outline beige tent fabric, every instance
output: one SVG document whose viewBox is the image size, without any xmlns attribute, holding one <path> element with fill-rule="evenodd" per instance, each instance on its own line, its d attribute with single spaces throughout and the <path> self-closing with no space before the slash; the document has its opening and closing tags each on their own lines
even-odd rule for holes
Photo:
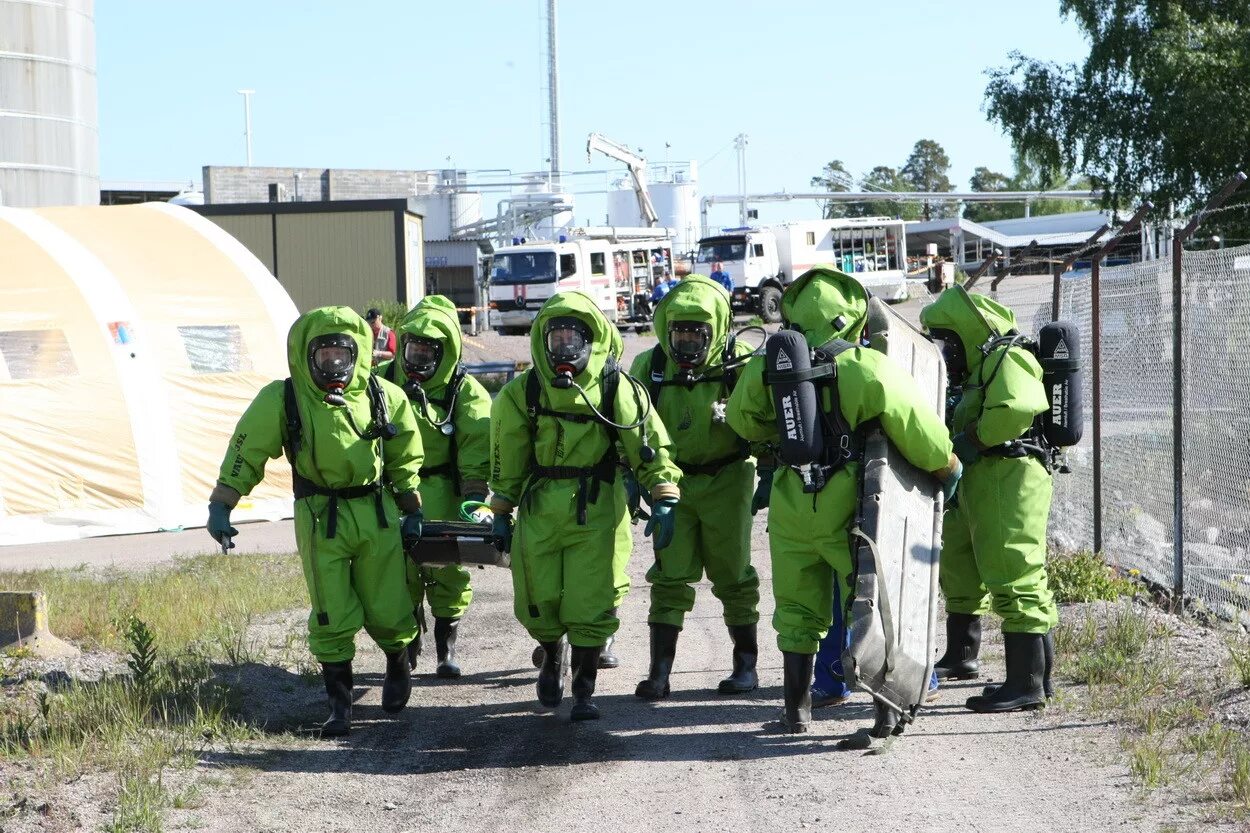
<svg viewBox="0 0 1250 833">
<path fill-rule="evenodd" d="M 263 384 L 286 375 L 285 336 L 297 310 L 276 281 L 237 241 L 189 210 L 163 204 L 135 206 L 54 208 L 31 211 L 0 209 L 0 400 L 0 453 L 20 464 L 0 471 L 0 544 L 203 525 L 206 502 L 235 423 Z M 289 470 L 280 459 L 272 464 L 266 480 L 234 515 L 238 519 L 289 517 L 291 508 Z"/>
</svg>

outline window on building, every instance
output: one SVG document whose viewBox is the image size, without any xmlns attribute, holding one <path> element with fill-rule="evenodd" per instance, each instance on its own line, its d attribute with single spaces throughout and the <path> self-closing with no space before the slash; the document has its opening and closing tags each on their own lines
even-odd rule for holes
<svg viewBox="0 0 1250 833">
<path fill-rule="evenodd" d="M 246 351 L 240 327 L 236 325 L 210 325 L 206 326 L 181 326 L 177 328 L 189 362 L 194 372 L 200 374 L 243 372 L 252 370 L 252 363 Z"/>
<path fill-rule="evenodd" d="M 561 279 L 566 278 L 576 273 L 577 269 L 576 264 L 576 256 L 574 253 L 560 254 L 560 275 Z"/>
<path fill-rule="evenodd" d="M 0 381 L 51 378 L 77 375 L 77 367 L 63 330 L 0 331 Z"/>
<path fill-rule="evenodd" d="M 599 252 L 592 252 L 590 255 L 590 269 L 591 275 L 602 275 L 606 274 L 606 263 L 605 253 Z"/>
<path fill-rule="evenodd" d="M 815 246 L 816 242 L 816 237 L 814 231 L 807 231 L 805 237 L 806 241 L 806 245 L 811 246 Z"/>
</svg>

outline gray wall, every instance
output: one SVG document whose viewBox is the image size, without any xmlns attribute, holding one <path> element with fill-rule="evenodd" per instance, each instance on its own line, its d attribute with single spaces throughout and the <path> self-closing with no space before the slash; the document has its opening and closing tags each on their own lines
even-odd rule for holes
<svg viewBox="0 0 1250 833">
<path fill-rule="evenodd" d="M 301 174 L 299 185 L 300 202 L 359 199 L 405 198 L 419 192 L 429 192 L 438 182 L 439 171 L 345 169 L 229 166 L 204 166 L 202 173 L 206 204 L 269 202 L 269 184 L 278 183 L 285 187 L 287 201 L 295 201 L 297 174 Z"/>
</svg>

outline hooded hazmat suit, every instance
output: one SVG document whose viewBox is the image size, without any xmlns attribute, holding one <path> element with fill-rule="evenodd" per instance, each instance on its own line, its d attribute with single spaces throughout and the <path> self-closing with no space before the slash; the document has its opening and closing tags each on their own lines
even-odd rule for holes
<svg viewBox="0 0 1250 833">
<path fill-rule="evenodd" d="M 620 336 L 589 295 L 574 291 L 555 294 L 542 307 L 533 325 L 531 336 L 534 367 L 510 381 L 495 399 L 491 414 L 491 468 L 492 510 L 504 516 L 519 507 L 512 547 L 512 569 L 516 617 L 537 641 L 550 645 L 566 634 L 573 647 L 601 647 L 620 625 L 612 610 L 617 604 L 623 563 L 622 544 L 630 540 L 626 492 L 615 462 L 614 434 L 590 417 L 592 411 L 575 388 L 555 389 L 543 341 L 544 326 L 553 317 L 572 316 L 589 326 L 593 341 L 588 365 L 574 379 L 600 411 L 605 410 L 603 369 L 610 355 L 619 355 Z M 654 412 L 638 429 L 616 431 L 625 459 L 654 500 L 678 497 L 679 469 L 671 462 L 669 437 Z M 646 404 L 638 401 L 643 394 L 622 377 L 615 393 L 615 422 L 627 425 L 637 420 Z M 530 415 L 526 399 L 530 376 L 537 377 L 540 408 L 576 415 L 584 421 L 572 421 L 544 414 Z M 648 463 L 641 458 L 643 442 L 656 452 Z"/>
<path fill-rule="evenodd" d="M 712 369 L 705 381 L 687 384 L 672 382 L 681 370 L 672 358 L 667 336 L 670 321 L 687 321 L 711 325 L 712 336 L 708 354 L 701 366 L 693 369 L 696 377 L 723 363 L 732 321 L 728 294 L 712 280 L 695 274 L 682 280 L 660 303 L 654 312 L 654 329 L 661 343 L 636 357 L 630 374 L 652 387 L 656 410 L 673 440 L 672 454 L 682 473 L 682 502 L 677 506 L 675 539 L 646 574 L 651 586 L 650 623 L 681 627 L 695 600 L 694 584 L 706 573 L 715 596 L 722 601 L 724 621 L 728 626 L 749 625 L 758 622 L 759 578 L 750 562 L 751 500 L 756 466 L 749 459 L 747 444 L 726 424 L 713 418 L 715 404 L 726 399 L 729 392 L 722 372 Z M 653 358 L 658 351 L 662 356 L 663 386 L 653 387 Z M 739 344 L 733 350 L 734 358 L 751 352 L 749 345 Z"/>
<path fill-rule="evenodd" d="M 288 358 L 302 438 L 293 462 L 296 480 L 308 484 L 294 504 L 296 538 L 312 604 L 309 620 L 309 648 L 321 663 L 349 662 L 355 654 L 354 636 L 363 627 L 386 654 L 400 653 L 415 636 L 416 625 L 405 585 L 405 558 L 401 543 L 399 505 L 408 513 L 419 509 L 418 487 L 423 451 L 417 424 L 405 393 L 388 382 L 378 381 L 397 435 L 389 440 L 362 439 L 356 431 L 366 432 L 372 423 L 368 384 L 372 354 L 372 336 L 364 320 L 350 307 L 325 307 L 305 313 L 294 322 L 288 336 Z M 212 499 L 233 506 L 262 480 L 266 463 L 282 454 L 289 435 L 284 381 L 275 381 L 263 387 L 241 418 L 224 459 Z M 349 335 L 357 347 L 354 374 L 342 393 L 346 406 L 327 405 L 309 370 L 309 344 L 315 337 L 339 333 Z M 353 490 L 337 497 L 313 492 Z"/>
<path fill-rule="evenodd" d="M 379 366 L 378 375 L 402 388 L 409 381 L 404 370 L 402 356 L 404 337 L 413 336 L 437 340 L 443 344 L 443 356 L 433 375 L 419 386 L 429 404 L 423 409 L 421 396 L 413 387 L 410 399 L 422 440 L 424 459 L 420 473 L 423 516 L 432 520 L 460 520 L 459 508 L 469 494 L 485 499 L 489 469 L 489 426 L 491 399 L 485 388 L 471 375 L 463 375 L 454 399 L 454 412 L 446 425 L 452 428 L 450 435 L 439 424 L 447 419 L 452 402 L 449 384 L 457 374 L 462 354 L 462 338 L 459 320 L 453 303 L 442 295 L 426 296 L 397 326 L 398 358 Z M 435 619 L 460 619 L 472 600 L 469 571 L 460 565 L 421 567 L 408 563 L 408 585 L 414 609 L 419 611 L 426 596 Z"/>
<path fill-rule="evenodd" d="M 858 501 L 860 465 L 853 461 L 836 470 L 819 493 L 804 493 L 802 477 L 786 466 L 779 466 L 772 490 L 768 528 L 776 605 L 773 621 L 781 651 L 813 656 L 830 626 L 834 582 L 838 581 L 842 600 L 852 597 L 852 552 L 848 534 Z M 925 403 L 910 377 L 885 355 L 869 348 L 853 347 L 835 357 L 837 402 L 844 420 L 853 430 L 875 419 L 889 439 L 911 463 L 945 481 L 955 466 L 947 431 L 934 410 Z M 800 329 L 809 347 L 817 348 L 836 338 L 858 343 L 867 316 L 867 293 L 855 278 L 824 265 L 808 271 L 787 288 L 782 300 L 782 317 L 791 328 Z M 779 441 L 772 390 L 764 382 L 765 358 L 757 356 L 746 365 L 728 404 L 727 421 L 746 440 L 761 442 Z M 822 406 L 828 413 L 832 403 L 825 396 Z"/>
<path fill-rule="evenodd" d="M 963 378 L 951 378 L 952 386 L 961 385 L 964 392 L 949 417 L 952 435 L 964 434 L 982 452 L 978 460 L 966 462 L 958 503 L 945 514 L 939 579 L 949 613 L 979 616 L 993 609 L 1003 620 L 1003 633 L 1045 634 L 1057 624 L 1057 613 L 1045 571 L 1046 533 L 1053 481 L 1043 464 L 1031 456 L 1011 458 L 984 453 L 986 449 L 1020 438 L 1049 406 L 1039 364 L 1030 351 L 1022 347 L 1001 345 L 985 355 L 981 349 L 989 340 L 1016 331 L 1013 311 L 983 295 L 967 293 L 962 287 L 951 287 L 921 311 L 921 323 L 938 337 L 952 332 L 959 340 L 967 367 Z"/>
</svg>

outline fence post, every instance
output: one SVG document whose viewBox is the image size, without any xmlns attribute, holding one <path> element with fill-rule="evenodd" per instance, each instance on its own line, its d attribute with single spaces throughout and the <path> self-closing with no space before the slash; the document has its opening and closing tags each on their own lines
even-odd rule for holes
<svg viewBox="0 0 1250 833">
<path fill-rule="evenodd" d="M 1091 384 L 1092 396 L 1093 434 L 1092 450 L 1093 456 L 1093 532 L 1094 552 L 1101 553 L 1103 549 L 1102 478 L 1101 341 L 1101 297 L 1100 272 L 1103 258 L 1110 255 L 1123 237 L 1135 232 L 1153 206 L 1149 201 L 1143 203 L 1131 218 L 1117 231 L 1110 241 L 1093 254 L 1091 268 L 1091 325 L 1092 375 Z"/>
<path fill-rule="evenodd" d="M 1184 447 L 1183 330 L 1183 243 L 1191 237 L 1207 214 L 1220 207 L 1247 178 L 1246 174 L 1239 171 L 1208 202 L 1201 211 L 1197 212 L 1185 227 L 1174 233 L 1172 251 L 1173 379 L 1173 460 L 1174 496 L 1173 519 L 1174 526 L 1173 559 L 1173 607 L 1176 612 L 1182 612 L 1185 587 L 1184 554 L 1184 472 L 1183 451 Z"/>
</svg>

